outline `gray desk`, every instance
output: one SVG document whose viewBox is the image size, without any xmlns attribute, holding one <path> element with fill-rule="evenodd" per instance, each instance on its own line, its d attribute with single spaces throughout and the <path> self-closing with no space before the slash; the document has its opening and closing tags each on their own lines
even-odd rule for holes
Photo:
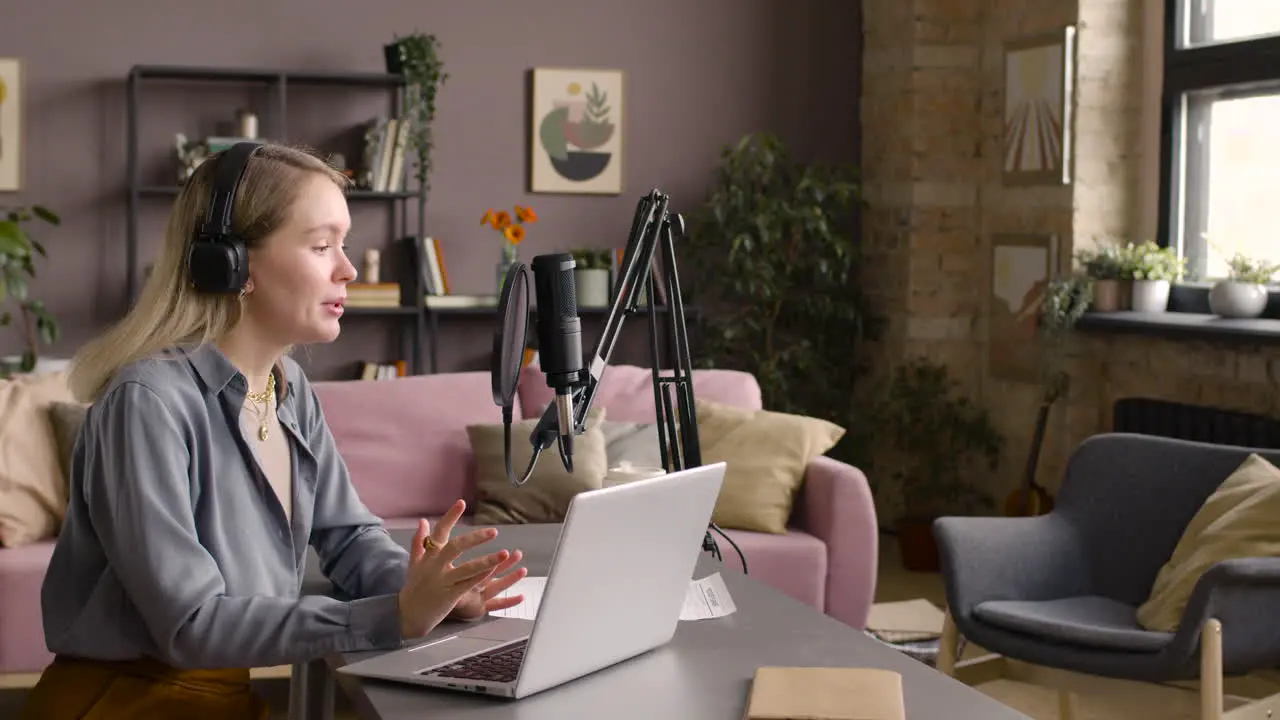
<svg viewBox="0 0 1280 720">
<path fill-rule="evenodd" d="M 878 667 L 902 673 L 908 719 L 946 718 L 950 720 L 1029 720 L 1023 715 L 990 698 L 739 572 L 733 550 L 725 545 L 723 566 L 704 554 L 694 575 L 698 578 L 720 570 L 738 608 L 734 614 L 718 619 L 682 622 L 670 645 L 526 699 L 512 701 L 351 677 L 335 673 L 336 680 L 366 720 L 397 720 L 401 718 L 481 718 L 497 720 L 559 720 L 566 718 L 741 720 L 755 668 L 764 665 L 821 665 Z M 557 525 L 500 526 L 500 536 L 485 549 L 522 549 L 531 575 L 545 575 L 558 531 Z M 322 664 L 314 662 L 300 681 L 295 700 L 307 695 L 308 715 L 327 715 L 324 696 L 332 687 Z M 307 593 L 326 593 L 328 585 L 313 564 L 308 571 Z M 326 662 L 330 669 L 370 656 L 371 652 L 331 656 Z M 412 533 L 393 533 L 401 543 L 411 542 Z M 432 634 L 444 634 L 456 626 L 446 622 Z"/>
</svg>

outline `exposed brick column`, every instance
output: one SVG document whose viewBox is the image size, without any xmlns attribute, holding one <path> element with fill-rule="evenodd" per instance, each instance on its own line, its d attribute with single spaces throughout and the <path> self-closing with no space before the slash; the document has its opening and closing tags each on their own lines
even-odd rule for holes
<svg viewBox="0 0 1280 720">
<path fill-rule="evenodd" d="M 1160 148 L 1151 135 L 1160 78 L 1150 62 L 1160 62 L 1157 0 L 875 0 L 864 4 L 863 162 L 869 207 L 863 228 L 869 255 L 864 282 L 879 311 L 891 321 L 877 366 L 883 372 L 910 354 L 924 354 L 947 363 L 963 386 L 990 409 L 1008 444 L 999 475 L 982 480 L 993 497 L 1001 498 L 1020 481 L 1041 388 L 1036 384 L 991 378 L 984 365 L 989 343 L 985 323 L 992 236 L 1002 233 L 1049 232 L 1059 235 L 1061 266 L 1069 269 L 1073 251 L 1093 246 L 1095 238 L 1148 239 L 1155 224 L 1152 185 Z M 1058 406 L 1042 451 L 1040 480 L 1056 489 L 1069 454 L 1089 435 L 1108 429 L 1112 404 L 1120 397 L 1150 397 L 1258 412 L 1280 412 L 1280 353 L 1277 349 L 1189 343 L 1127 336 L 1077 334 L 1070 343 L 1067 370 L 1074 376 L 1070 397 Z M 1074 182 L 1069 186 L 1011 187 L 1001 183 L 1004 41 L 1059 29 L 1068 23 L 1078 26 L 1074 126 Z"/>
</svg>

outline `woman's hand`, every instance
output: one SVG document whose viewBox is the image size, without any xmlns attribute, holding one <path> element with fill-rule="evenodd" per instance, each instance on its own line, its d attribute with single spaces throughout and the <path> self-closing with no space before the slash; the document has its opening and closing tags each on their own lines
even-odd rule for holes
<svg viewBox="0 0 1280 720">
<path fill-rule="evenodd" d="M 473 620 L 495 610 L 501 610 L 518 605 L 525 599 L 521 596 L 497 597 L 528 573 L 524 568 L 512 570 L 521 559 L 523 553 L 503 550 L 454 566 L 453 562 L 464 552 L 497 536 L 498 530 L 490 528 L 476 530 L 451 540 L 449 535 L 466 509 L 466 503 L 460 500 L 455 503 L 433 529 L 426 520 L 420 520 L 410 551 L 410 569 L 401 593 L 402 630 L 413 630 L 406 637 L 420 637 L 445 618 Z M 421 571 L 416 570 L 421 565 L 434 563 L 431 567 L 435 573 L 463 573 L 463 577 L 472 577 L 468 568 L 480 569 L 480 561 L 493 563 L 483 565 L 483 573 L 475 574 L 470 583 L 451 588 L 447 595 L 453 602 L 438 616 L 432 611 L 424 619 L 429 621 L 419 633 L 419 623 L 404 623 L 407 594 Z M 431 578 L 439 578 L 438 574 L 427 574 Z"/>
<path fill-rule="evenodd" d="M 425 635 L 450 614 L 464 597 L 477 593 L 483 598 L 489 580 L 500 567 L 510 567 L 513 554 L 504 549 L 457 565 L 452 563 L 464 552 L 496 537 L 497 531 L 491 528 L 475 530 L 452 539 L 448 537 L 466 506 L 460 499 L 433 531 L 425 520 L 420 521 L 411 551 L 411 558 L 404 586 L 398 596 L 402 638 L 416 638 Z M 512 573 L 492 585 L 501 587 L 495 594 L 515 582 L 519 575 Z M 496 600 L 502 608 L 519 603 L 520 598 Z M 512 576 L 516 576 L 504 585 L 498 585 Z M 429 538 L 431 547 L 427 548 Z"/>
<path fill-rule="evenodd" d="M 471 620 L 483 617 L 488 613 L 516 606 L 523 601 L 523 596 L 518 594 L 505 597 L 498 597 L 504 592 L 527 575 L 527 568 L 517 568 L 512 570 L 522 559 L 521 550 L 514 550 L 505 561 L 499 564 L 490 578 L 483 581 L 461 596 L 450 616 L 457 619 Z"/>
</svg>

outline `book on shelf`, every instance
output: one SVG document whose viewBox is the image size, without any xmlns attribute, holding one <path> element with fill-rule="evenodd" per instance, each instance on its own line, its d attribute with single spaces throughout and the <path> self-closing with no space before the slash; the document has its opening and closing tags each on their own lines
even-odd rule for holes
<svg viewBox="0 0 1280 720">
<path fill-rule="evenodd" d="M 430 309 L 482 308 L 497 308 L 499 298 L 495 295 L 426 295 L 425 300 L 425 306 Z"/>
<path fill-rule="evenodd" d="M 401 118 L 390 118 L 379 115 L 369 122 L 366 128 L 364 137 L 365 141 L 362 162 L 363 169 L 362 186 L 376 192 L 402 192 L 405 187 L 405 151 L 411 122 Z"/>
<path fill-rule="evenodd" d="M 401 303 L 401 286 L 397 283 L 382 282 L 378 283 L 348 283 L 346 288 L 347 294 L 346 305 L 350 307 L 398 307 Z"/>
<path fill-rule="evenodd" d="M 419 241 L 419 255 L 422 265 L 421 271 L 423 291 L 428 295 L 450 295 L 450 285 L 441 244 L 437 238 L 431 237 L 421 237 Z"/>
<path fill-rule="evenodd" d="M 361 363 L 360 380 L 382 380 L 408 376 L 408 371 L 407 363 L 401 359 L 393 362 L 385 363 L 365 361 Z"/>
<path fill-rule="evenodd" d="M 894 671 L 871 668 L 847 667 L 786 667 L 769 666 L 757 668 L 750 690 L 744 720 L 902 720 L 906 718 L 901 675 Z"/>
</svg>

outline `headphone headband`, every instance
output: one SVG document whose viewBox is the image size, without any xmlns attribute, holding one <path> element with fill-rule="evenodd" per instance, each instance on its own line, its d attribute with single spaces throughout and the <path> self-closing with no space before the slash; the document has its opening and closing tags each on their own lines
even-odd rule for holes
<svg viewBox="0 0 1280 720">
<path fill-rule="evenodd" d="M 263 144 L 256 142 L 238 142 L 223 152 L 215 160 L 212 194 L 206 216 L 189 243 L 186 261 L 188 275 L 197 291 L 221 294 L 242 292 L 248 279 L 248 256 L 244 239 L 237 236 L 233 229 L 233 208 L 239 186 L 250 159 Z"/>
<path fill-rule="evenodd" d="M 232 234 L 233 207 L 238 188 L 250 159 L 263 144 L 256 142 L 239 142 L 227 149 L 217 160 L 213 182 L 213 192 L 204 224 L 198 232 L 199 236 L 226 237 Z"/>
</svg>

